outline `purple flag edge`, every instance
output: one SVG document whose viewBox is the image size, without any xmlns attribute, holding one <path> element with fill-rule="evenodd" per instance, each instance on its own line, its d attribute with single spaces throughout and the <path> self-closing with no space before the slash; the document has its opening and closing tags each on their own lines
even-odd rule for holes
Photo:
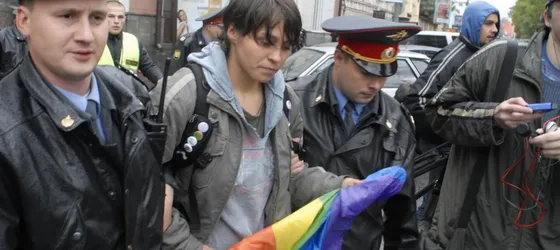
<svg viewBox="0 0 560 250">
<path fill-rule="evenodd" d="M 398 193 L 401 189 L 404 183 L 400 178 L 389 175 L 384 175 L 363 183 L 353 186 L 341 189 L 338 195 L 333 202 L 330 209 L 330 217 L 324 230 L 322 240 L 321 249 L 341 249 L 343 235 L 351 228 L 354 217 L 365 210 L 372 204 L 380 200 L 384 200 Z"/>
</svg>

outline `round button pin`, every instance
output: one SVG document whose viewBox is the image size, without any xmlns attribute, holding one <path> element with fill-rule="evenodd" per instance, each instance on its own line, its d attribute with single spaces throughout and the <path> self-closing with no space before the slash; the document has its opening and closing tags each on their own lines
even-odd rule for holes
<svg viewBox="0 0 560 250">
<path fill-rule="evenodd" d="M 184 145 L 184 150 L 188 153 L 192 152 L 193 150 L 192 146 L 190 144 L 186 143 Z"/>
<path fill-rule="evenodd" d="M 195 140 L 201 141 L 203 138 L 204 137 L 202 132 L 201 131 L 197 131 L 192 135 L 197 139 Z"/>
<path fill-rule="evenodd" d="M 195 146 L 196 145 L 198 141 L 194 136 L 191 136 L 187 138 L 187 143 L 192 146 Z"/>
<path fill-rule="evenodd" d="M 202 122 L 200 123 L 199 123 L 197 127 L 199 131 L 203 132 L 201 133 L 206 133 L 208 131 L 209 127 L 209 126 L 206 122 Z"/>
</svg>

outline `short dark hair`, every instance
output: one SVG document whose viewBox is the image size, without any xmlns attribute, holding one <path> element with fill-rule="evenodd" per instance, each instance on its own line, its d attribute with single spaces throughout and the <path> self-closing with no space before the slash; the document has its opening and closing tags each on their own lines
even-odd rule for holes
<svg viewBox="0 0 560 250">
<path fill-rule="evenodd" d="M 263 26 L 266 30 L 266 38 L 268 42 L 272 43 L 272 29 L 281 22 L 284 21 L 284 31 L 287 38 L 287 42 L 291 47 L 298 46 L 300 39 L 300 33 L 302 26 L 302 22 L 300 13 L 296 4 L 293 0 L 231 0 L 223 11 L 223 23 L 225 30 L 221 39 L 223 42 L 223 47 L 227 55 L 229 50 L 230 44 L 226 35 L 228 27 L 231 25 L 240 33 L 244 36 L 249 34 L 255 37 L 258 30 Z"/>
</svg>

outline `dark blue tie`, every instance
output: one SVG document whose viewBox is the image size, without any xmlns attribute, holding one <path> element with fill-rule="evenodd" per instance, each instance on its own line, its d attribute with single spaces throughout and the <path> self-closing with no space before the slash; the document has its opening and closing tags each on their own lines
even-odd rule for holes
<svg viewBox="0 0 560 250">
<path fill-rule="evenodd" d="M 99 119 L 99 113 L 98 106 L 96 102 L 88 99 L 88 102 L 86 108 L 86 112 L 90 114 L 91 116 L 90 121 L 92 128 L 93 131 L 99 140 L 103 143 L 104 143 L 103 137 L 97 123 L 97 119 Z"/>
<path fill-rule="evenodd" d="M 348 101 L 344 108 L 346 114 L 344 119 L 345 129 L 347 133 L 349 136 L 355 124 L 354 123 L 353 117 L 352 115 L 355 109 L 355 108 L 354 104 L 350 101 Z"/>
</svg>

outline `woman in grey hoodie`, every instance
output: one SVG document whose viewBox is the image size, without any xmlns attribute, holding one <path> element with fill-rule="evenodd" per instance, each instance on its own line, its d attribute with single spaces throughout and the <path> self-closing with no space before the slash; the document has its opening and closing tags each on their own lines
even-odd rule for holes
<svg viewBox="0 0 560 250">
<path fill-rule="evenodd" d="M 299 100 L 291 89 L 287 90 L 289 103 L 284 103 L 285 82 L 280 69 L 289 55 L 292 47 L 298 45 L 302 23 L 300 14 L 293 0 L 232 0 L 223 12 L 225 33 L 222 41 L 211 43 L 200 52 L 189 55 L 188 61 L 201 67 L 210 90 L 206 96 L 197 96 L 197 85 L 192 71 L 184 67 L 169 78 L 164 110 L 168 131 L 164 161 L 167 167 L 178 169 L 174 177 L 178 183 L 175 192 L 175 203 L 187 208 L 182 213 L 175 209 L 166 213 L 170 224 L 164 234 L 164 249 L 226 249 L 242 239 L 287 216 L 295 209 L 327 192 L 343 186 L 352 185 L 360 181 L 326 172 L 320 167 L 306 167 L 299 173 L 291 172 L 291 166 L 302 164 L 291 150 L 291 139 L 302 142 L 303 121 L 299 111 Z M 194 112 L 197 98 L 204 98 L 209 106 L 208 117 L 214 130 L 205 151 L 213 158 L 205 168 L 195 168 L 194 173 L 189 171 L 189 166 L 173 166 L 172 159 L 177 148 L 185 143 L 182 139 L 187 124 Z M 151 94 L 154 103 L 159 103 L 161 84 Z M 288 117 L 282 111 L 286 104 L 291 111 Z"/>
</svg>

